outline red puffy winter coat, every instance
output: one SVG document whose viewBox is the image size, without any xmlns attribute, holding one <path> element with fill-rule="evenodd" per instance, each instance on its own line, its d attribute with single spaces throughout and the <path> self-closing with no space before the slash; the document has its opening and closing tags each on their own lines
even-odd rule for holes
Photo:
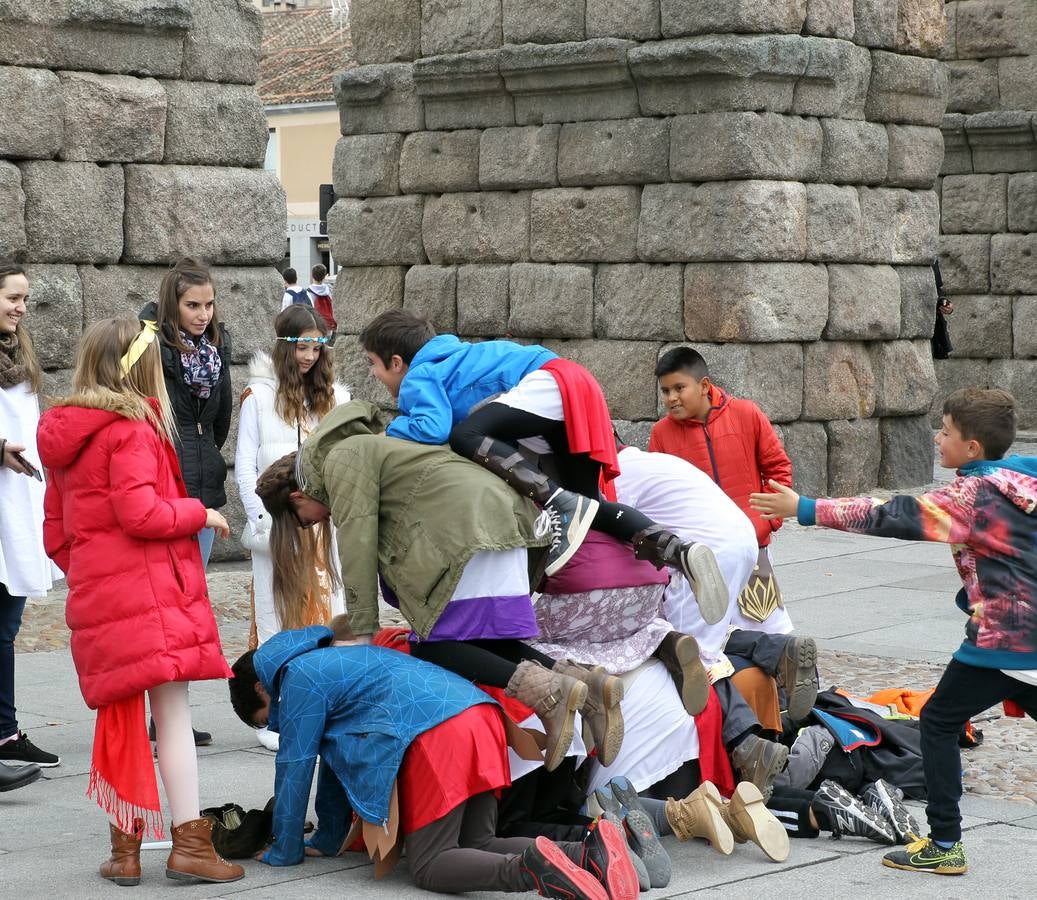
<svg viewBox="0 0 1037 900">
<path fill-rule="evenodd" d="M 196 534 L 206 523 L 206 510 L 200 501 L 186 496 L 174 449 L 145 418 L 145 401 L 109 392 L 96 391 L 70 398 L 42 414 L 37 434 L 40 457 L 49 474 L 45 500 L 44 543 L 46 551 L 67 575 L 66 621 L 72 632 L 71 649 L 84 699 L 92 709 L 138 694 L 161 683 L 230 677 L 209 599 Z"/>
<path fill-rule="evenodd" d="M 753 401 L 731 397 L 715 386 L 710 386 L 711 408 L 704 422 L 693 420 L 677 421 L 668 416 L 653 425 L 648 450 L 668 453 L 686 460 L 707 473 L 753 522 L 760 548 L 770 543 L 772 533 L 782 525 L 782 519 L 766 520 L 749 507 L 748 494 L 765 490 L 768 478 L 792 487 L 792 464 L 770 421 Z"/>
</svg>

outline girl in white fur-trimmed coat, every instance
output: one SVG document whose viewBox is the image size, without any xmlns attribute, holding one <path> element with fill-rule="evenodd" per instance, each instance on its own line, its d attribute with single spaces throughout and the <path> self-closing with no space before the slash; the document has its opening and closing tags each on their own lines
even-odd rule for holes
<svg viewBox="0 0 1037 900">
<path fill-rule="evenodd" d="M 255 492 L 257 479 L 270 463 L 297 449 L 319 422 L 334 406 L 351 399 L 347 388 L 334 382 L 333 361 L 328 345 L 329 330 L 322 317 L 309 306 L 292 305 L 279 314 L 273 323 L 277 337 L 272 354 L 257 352 L 250 361 L 248 386 L 243 393 L 235 461 L 235 475 L 248 519 L 241 541 L 252 553 L 254 628 L 253 648 L 281 630 L 327 623 L 331 616 L 344 611 L 342 591 L 333 592 L 324 567 L 305 574 L 309 588 L 302 602 L 281 608 L 274 602 L 274 570 L 269 549 L 270 518 Z M 277 734 L 260 732 L 260 743 L 276 750 Z M 327 560 L 326 565 L 337 565 L 337 560 Z"/>
</svg>

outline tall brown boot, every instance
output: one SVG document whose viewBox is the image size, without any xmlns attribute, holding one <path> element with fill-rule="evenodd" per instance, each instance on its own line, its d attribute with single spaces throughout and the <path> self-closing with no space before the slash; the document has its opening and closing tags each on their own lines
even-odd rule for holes
<svg viewBox="0 0 1037 900">
<path fill-rule="evenodd" d="M 123 832 L 110 823 L 111 852 L 110 859 L 101 864 L 99 871 L 101 876 L 120 886 L 137 886 L 141 879 L 140 852 L 144 824 L 142 819 L 133 819 L 134 832 L 130 834 Z"/>
<path fill-rule="evenodd" d="M 731 855 L 734 845 L 734 837 L 721 812 L 723 802 L 718 790 L 712 783 L 707 781 L 702 783 L 697 789 L 683 799 L 677 800 L 670 798 L 666 801 L 665 815 L 678 839 L 684 841 L 697 837 L 705 838 L 719 852 L 725 855 Z"/>
<path fill-rule="evenodd" d="M 617 756 L 624 738 L 624 723 L 620 704 L 624 694 L 623 682 L 618 678 L 609 674 L 602 666 L 596 666 L 589 669 L 565 659 L 555 663 L 553 671 L 570 676 L 584 683 L 588 689 L 587 698 L 580 711 L 591 732 L 599 761 L 604 766 L 610 766 Z"/>
<path fill-rule="evenodd" d="M 537 662 L 527 660 L 519 663 L 506 688 L 506 693 L 531 707 L 543 723 L 546 732 L 545 767 L 546 771 L 553 771 L 565 757 L 573 738 L 575 712 L 583 707 L 587 699 L 588 689 L 582 681 L 546 668 Z"/>
<path fill-rule="evenodd" d="M 758 845 L 772 861 L 781 862 L 788 858 L 790 850 L 789 836 L 784 827 L 766 807 L 762 794 L 752 782 L 741 782 L 737 787 L 730 801 L 721 800 L 720 811 L 736 842 L 740 844 L 750 840 Z"/>
<path fill-rule="evenodd" d="M 168 878 L 181 881 L 196 881 L 217 883 L 232 882 L 240 879 L 246 874 L 240 865 L 227 862 L 216 853 L 212 843 L 212 821 L 205 816 L 182 824 L 171 829 L 173 847 L 167 862 L 166 874 Z"/>
</svg>

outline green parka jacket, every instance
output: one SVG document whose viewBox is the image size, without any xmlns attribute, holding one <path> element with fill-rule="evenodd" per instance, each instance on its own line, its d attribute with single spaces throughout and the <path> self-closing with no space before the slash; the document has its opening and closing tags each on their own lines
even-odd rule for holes
<svg viewBox="0 0 1037 900">
<path fill-rule="evenodd" d="M 329 507 L 336 534 L 350 627 L 356 635 L 373 634 L 378 628 L 378 573 L 399 597 L 401 612 L 420 638 L 427 637 L 455 590 L 465 566 L 477 551 L 546 546 L 550 538 L 533 536 L 538 509 L 496 476 L 442 446 L 419 444 L 381 434 L 390 418 L 369 402 L 353 401 L 335 407 L 303 444 L 296 469 L 301 491 Z"/>
</svg>

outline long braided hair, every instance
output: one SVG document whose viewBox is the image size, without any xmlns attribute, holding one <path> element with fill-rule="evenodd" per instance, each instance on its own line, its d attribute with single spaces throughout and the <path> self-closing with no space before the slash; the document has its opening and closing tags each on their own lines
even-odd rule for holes
<svg viewBox="0 0 1037 900">
<path fill-rule="evenodd" d="M 341 585 L 340 577 L 332 562 L 332 531 L 329 523 L 319 523 L 308 530 L 299 526 L 291 500 L 291 493 L 300 489 L 295 474 L 297 452 L 292 452 L 275 461 L 259 477 L 255 490 L 271 517 L 271 528 L 269 544 L 273 565 L 273 586 L 274 606 L 282 629 L 300 628 L 306 625 L 304 614 L 307 598 L 316 596 L 326 589 L 321 580 L 321 567 L 326 571 L 333 591 Z"/>
</svg>

